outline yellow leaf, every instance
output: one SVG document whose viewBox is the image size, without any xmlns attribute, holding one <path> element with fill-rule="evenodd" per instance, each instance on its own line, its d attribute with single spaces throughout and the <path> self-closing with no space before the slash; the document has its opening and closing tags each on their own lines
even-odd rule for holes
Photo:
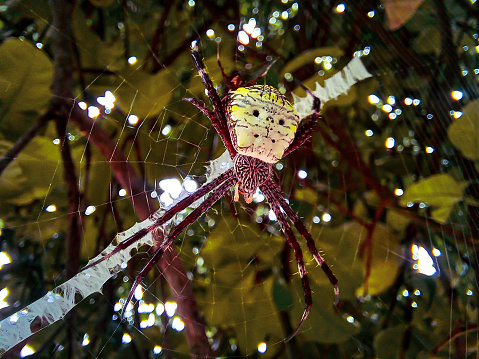
<svg viewBox="0 0 479 359">
<path fill-rule="evenodd" d="M 375 226 L 373 234 L 372 241 L 373 248 L 372 253 L 371 271 L 368 283 L 368 294 L 376 295 L 388 289 L 394 282 L 402 260 L 402 248 L 399 242 L 399 238 L 383 224 L 379 223 Z M 366 231 L 359 223 L 352 223 L 345 227 L 350 236 L 357 236 L 359 243 L 362 243 L 366 237 Z M 364 270 L 366 270 L 367 250 L 364 255 L 360 260 L 362 261 Z M 357 295 L 364 295 L 364 288 L 360 287 L 356 292 Z"/>
<path fill-rule="evenodd" d="M 316 57 L 328 56 L 335 57 L 340 57 L 344 54 L 343 50 L 337 47 L 320 47 L 322 48 L 317 48 L 306 51 L 297 56 L 291 61 L 287 63 L 281 72 L 281 77 L 282 79 L 285 73 L 291 73 L 307 64 L 313 63 Z"/>
<path fill-rule="evenodd" d="M 474 160 L 479 160 L 479 143 L 478 139 L 479 127 L 479 98 L 470 102 L 464 107 L 462 116 L 454 121 L 448 128 L 448 134 L 449 138 L 455 147 L 456 147 L 462 152 L 464 156 Z"/>
<path fill-rule="evenodd" d="M 0 49 L 0 128 L 4 134 L 11 133 L 13 137 L 21 135 L 27 128 L 37 120 L 37 115 L 41 112 L 46 109 L 51 97 L 51 85 L 53 74 L 53 66 L 45 52 L 36 48 L 33 44 L 26 40 L 22 41 L 18 39 L 10 39 L 1 44 Z"/>
<path fill-rule="evenodd" d="M 404 215 L 397 211 L 388 208 L 386 216 L 386 221 L 389 227 L 390 228 L 403 234 L 410 222 L 410 217 Z"/>
<path fill-rule="evenodd" d="M 433 219 L 440 223 L 446 223 L 453 208 L 453 206 L 443 206 L 432 210 L 431 213 Z"/>
<path fill-rule="evenodd" d="M 151 74 L 139 70 L 124 76 L 125 81 L 117 91 L 116 94 L 123 110 L 127 113 L 136 115 L 141 119 L 158 115 L 169 102 L 173 94 L 173 90 L 178 83 L 170 74 L 170 69 L 163 69 L 155 74 Z"/>
<path fill-rule="evenodd" d="M 98 7 L 105 8 L 113 4 L 114 0 L 90 0 L 90 1 L 94 6 Z"/>
</svg>

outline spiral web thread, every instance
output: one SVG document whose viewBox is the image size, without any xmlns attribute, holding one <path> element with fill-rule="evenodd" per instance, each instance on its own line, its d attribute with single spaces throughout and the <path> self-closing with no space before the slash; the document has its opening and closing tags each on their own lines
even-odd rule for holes
<svg viewBox="0 0 479 359">
<path fill-rule="evenodd" d="M 96 292 L 100 292 L 105 282 L 126 267 L 126 263 L 132 258 L 132 250 L 144 245 L 153 246 L 153 236 L 149 233 L 135 243 L 91 267 L 81 272 L 66 282 L 58 286 L 36 301 L 0 322 L 0 356 L 11 348 L 34 334 L 33 327 L 39 324 L 44 328 L 61 319 L 82 300 Z M 324 88 L 317 83 L 313 94 L 318 97 L 323 105 L 328 101 L 348 92 L 351 87 L 356 83 L 372 76 L 358 57 L 354 57 L 344 68 L 326 81 Z M 90 263 L 97 261 L 114 249 L 118 243 L 152 224 L 154 220 L 163 214 L 167 208 L 160 208 L 157 212 L 147 219 L 118 234 L 106 249 L 90 261 Z M 232 161 L 227 152 L 222 155 L 207 166 L 207 183 L 213 180 L 232 166 Z M 293 94 L 295 104 L 294 105 L 301 118 L 306 117 L 309 113 L 314 99 L 310 96 L 302 98 Z M 173 206 L 187 196 L 188 192 L 184 191 L 170 206 Z M 160 227 L 163 230 L 178 220 L 174 218 Z M 194 202 L 190 207 L 195 208 L 203 199 Z"/>
</svg>

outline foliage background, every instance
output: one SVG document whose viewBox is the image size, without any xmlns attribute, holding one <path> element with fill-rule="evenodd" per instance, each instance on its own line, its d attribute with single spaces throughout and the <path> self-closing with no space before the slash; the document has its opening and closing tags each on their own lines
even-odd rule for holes
<svg viewBox="0 0 479 359">
<path fill-rule="evenodd" d="M 13 260 L 0 270 L 0 289 L 8 287 L 7 306 L 0 310 L 1 318 L 7 317 L 72 276 L 118 234 L 153 211 L 158 202 L 147 198 L 161 179 L 190 177 L 204 182 L 204 166 L 225 151 L 206 117 L 181 98 L 190 95 L 207 100 L 190 58 L 190 41 L 200 38 L 207 67 L 220 92 L 226 92 L 217 63 L 217 51 L 228 74 L 253 79 L 275 60 L 263 81 L 289 93 L 305 94 L 295 88 L 292 76 L 311 88 L 341 69 L 355 54 L 375 77 L 362 82 L 326 106 L 312 142 L 286 158 L 277 176 L 288 200 L 310 230 L 340 282 L 341 307 L 335 310 L 331 287 L 304 247 L 314 300 L 311 314 L 298 336 L 286 343 L 282 342 L 299 321 L 304 302 L 295 260 L 275 221 L 268 220 L 268 205 L 262 202 L 247 206 L 224 199 L 176 241 L 175 248 L 145 280 L 145 303 L 178 301 L 178 315 L 187 325 L 183 332 L 172 329 L 172 318 L 157 315 L 155 325 L 141 330 L 140 323 L 149 316 L 137 313 L 129 324 L 112 320 L 115 302 L 127 295 L 133 278 L 147 258 L 148 248 L 141 249 L 123 274 L 105 284 L 103 292 L 83 301 L 68 318 L 35 334 L 29 343 L 38 358 L 139 357 L 183 358 L 193 356 L 271 358 L 469 358 L 478 355 L 477 331 L 478 159 L 478 9 L 472 0 L 314 2 L 268 1 L 171 1 L 81 0 L 77 1 L 13 0 L 0 2 L 0 146 L 1 250 Z M 438 272 L 431 277 L 417 272 L 411 250 L 413 245 L 442 252 L 432 263 Z M 238 50 L 237 31 L 254 16 L 263 36 Z M 109 89 L 117 99 L 110 113 L 96 101 Z M 76 106 L 81 101 L 102 111 L 94 120 Z M 4 356 L 15 358 L 26 343 Z M 268 345 L 264 355 L 256 350 L 262 341 Z M 126 120 L 131 113 L 139 117 L 135 125 Z M 121 343 L 125 332 L 134 338 L 130 343 Z M 93 214 L 84 214 L 89 205 L 97 208 Z M 306 170 L 307 178 L 298 179 L 299 170 Z M 157 344 L 163 348 L 160 355 L 152 351 Z M 57 206 L 54 212 L 45 211 L 50 204 Z M 121 188 L 127 189 L 127 196 L 118 195 Z M 333 57 L 330 70 L 325 56 Z M 87 332 L 90 343 L 82 347 Z M 374 93 L 380 102 L 367 99 Z"/>
</svg>

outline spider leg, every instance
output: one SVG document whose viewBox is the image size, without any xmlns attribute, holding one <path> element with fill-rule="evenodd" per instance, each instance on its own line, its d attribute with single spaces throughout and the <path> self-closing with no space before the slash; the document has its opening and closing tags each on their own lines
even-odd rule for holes
<svg viewBox="0 0 479 359">
<path fill-rule="evenodd" d="M 232 159 L 236 154 L 236 150 L 235 150 L 230 137 L 229 131 L 224 109 L 221 100 L 210 79 L 198 50 L 197 42 L 193 41 L 191 46 L 192 52 L 192 56 L 195 66 L 201 77 L 209 98 L 213 107 L 215 116 L 208 116 L 213 126 L 220 136 Z"/>
<path fill-rule="evenodd" d="M 317 123 L 319 118 L 321 118 L 320 111 L 321 103 L 320 99 L 313 94 L 309 89 L 305 87 L 302 83 L 295 79 L 296 83 L 305 90 L 308 94 L 312 96 L 313 98 L 312 114 L 307 117 L 306 116 L 307 122 L 299 128 L 292 143 L 290 145 L 285 151 L 283 155 L 283 158 L 298 148 L 302 146 L 311 138 L 314 128 Z"/>
<path fill-rule="evenodd" d="M 314 131 L 314 127 L 317 123 L 321 115 L 315 112 L 307 117 L 307 122 L 300 127 L 296 133 L 295 137 L 289 146 L 285 151 L 282 158 L 286 157 L 289 154 L 305 144 L 311 137 Z"/>
<path fill-rule="evenodd" d="M 299 244 L 285 217 L 281 211 L 279 203 L 274 195 L 267 189 L 267 184 L 260 187 L 269 202 L 271 208 L 275 214 L 284 234 L 290 246 L 293 248 L 298 266 L 299 271 L 302 281 L 306 306 L 300 322 L 297 328 L 286 340 L 287 342 L 297 334 L 308 315 L 312 304 L 312 300 L 311 291 L 302 252 Z"/>
<path fill-rule="evenodd" d="M 218 43 L 217 52 L 217 59 L 218 65 L 221 71 L 225 85 L 229 87 L 230 89 L 230 84 L 231 84 L 230 80 L 225 72 L 221 62 L 220 60 L 220 56 L 219 45 Z"/>
<path fill-rule="evenodd" d="M 288 217 L 290 218 L 293 224 L 301 235 L 305 238 L 309 249 L 316 261 L 328 278 L 334 289 L 335 297 L 335 305 L 339 304 L 339 294 L 338 281 L 337 279 L 318 251 L 310 234 L 302 222 L 297 215 L 285 200 L 278 185 L 271 181 L 269 181 L 269 185 L 263 185 L 261 189 L 267 198 L 272 197 L 276 200 L 283 209 Z"/>
<path fill-rule="evenodd" d="M 203 102 L 195 98 L 183 98 L 182 100 L 186 101 L 191 103 L 201 111 L 213 122 L 211 119 L 212 117 L 213 119 L 214 115 L 206 106 Z"/>
<path fill-rule="evenodd" d="M 208 197 L 181 222 L 176 227 L 175 226 L 139 273 L 136 278 L 132 286 L 127 299 L 124 305 L 121 317 L 123 318 L 124 312 L 134 293 L 136 288 L 146 276 L 151 269 L 173 242 L 174 239 L 188 226 L 196 221 L 200 217 L 215 203 L 224 195 L 237 180 L 235 176 L 231 176 L 223 183 Z"/>
<path fill-rule="evenodd" d="M 267 75 L 267 74 L 273 65 L 276 63 L 277 59 L 276 59 L 270 63 L 255 79 L 252 80 L 241 86 L 245 87 L 253 85 L 258 81 Z"/>
<path fill-rule="evenodd" d="M 142 229 L 136 233 L 119 243 L 115 249 L 98 260 L 88 264 L 79 271 L 83 271 L 98 264 L 99 263 L 109 258 L 116 253 L 128 247 L 133 243 L 143 237 L 171 219 L 174 215 L 183 210 L 196 201 L 217 187 L 226 180 L 231 180 L 234 176 L 234 169 L 230 169 L 210 182 L 206 184 L 190 195 L 173 206 L 160 217 L 151 225 Z"/>
</svg>

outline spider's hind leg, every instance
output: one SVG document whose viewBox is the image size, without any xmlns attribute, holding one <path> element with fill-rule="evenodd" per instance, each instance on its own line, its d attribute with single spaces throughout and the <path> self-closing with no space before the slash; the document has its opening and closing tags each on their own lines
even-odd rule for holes
<svg viewBox="0 0 479 359">
<path fill-rule="evenodd" d="M 337 279 L 318 251 L 314 242 L 310 234 L 300 219 L 297 215 L 285 200 L 279 187 L 271 181 L 269 182 L 271 186 L 263 191 L 263 187 L 261 188 L 263 192 L 276 200 L 289 218 L 298 231 L 306 240 L 309 249 L 318 264 L 328 278 L 334 289 L 335 297 L 335 306 L 337 306 L 339 302 L 339 292 L 338 281 Z"/>
<path fill-rule="evenodd" d="M 308 316 L 312 303 L 312 296 L 306 269 L 303 258 L 302 251 L 298 242 L 286 219 L 281 211 L 278 201 L 271 195 L 270 191 L 266 189 L 262 185 L 261 189 L 267 198 L 271 208 L 275 214 L 283 232 L 290 246 L 293 248 L 298 266 L 299 271 L 302 281 L 306 306 L 299 324 L 294 332 L 285 340 L 286 342 L 293 338 L 299 331 L 304 322 Z"/>
</svg>

